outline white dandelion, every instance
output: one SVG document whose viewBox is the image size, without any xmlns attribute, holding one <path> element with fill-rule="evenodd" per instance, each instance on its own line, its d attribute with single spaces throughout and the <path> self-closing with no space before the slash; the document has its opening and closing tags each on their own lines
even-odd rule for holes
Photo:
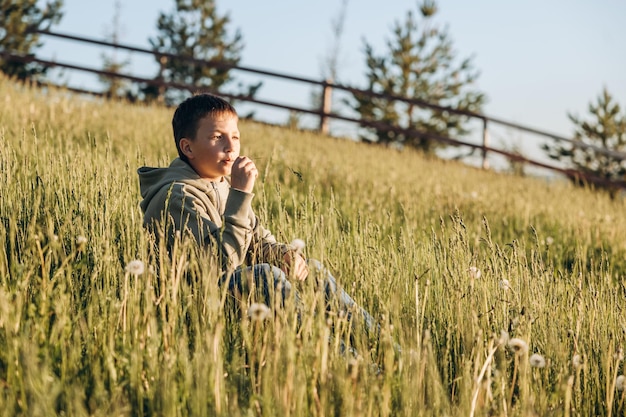
<svg viewBox="0 0 626 417">
<path fill-rule="evenodd" d="M 300 253 L 304 250 L 305 246 L 306 246 L 304 241 L 301 239 L 297 238 L 293 240 L 292 241 L 289 246 L 292 249 L 299 253 Z"/>
<path fill-rule="evenodd" d="M 125 271 L 130 274 L 136 276 L 140 275 L 144 273 L 145 269 L 144 263 L 140 260 L 134 260 L 129 262 L 126 266 Z"/>
<path fill-rule="evenodd" d="M 510 283 L 507 279 L 503 279 L 499 281 L 499 286 L 502 290 L 507 291 L 511 288 Z"/>
<path fill-rule="evenodd" d="M 248 310 L 248 314 L 249 318 L 253 321 L 259 321 L 259 322 L 264 320 L 268 317 L 270 312 L 270 308 L 266 305 L 262 303 L 255 303 L 250 306 Z"/>
<path fill-rule="evenodd" d="M 577 354 L 575 354 L 572 359 L 572 365 L 575 370 L 578 370 L 583 364 L 582 358 L 581 355 Z"/>
<path fill-rule="evenodd" d="M 512 350 L 517 354 L 521 355 L 525 354 L 528 350 L 528 346 L 526 342 L 524 340 L 517 338 L 513 338 L 508 341 L 508 347 Z"/>
<path fill-rule="evenodd" d="M 545 242 L 547 246 L 549 246 L 553 244 L 554 242 L 554 238 L 550 236 L 548 236 L 547 238 L 546 236 Z"/>
<path fill-rule="evenodd" d="M 498 344 L 500 345 L 504 345 L 508 343 L 509 339 L 509 334 L 507 331 L 503 330 L 501 330 L 500 336 L 498 340 Z"/>
<path fill-rule="evenodd" d="M 547 365 L 546 364 L 545 358 L 541 355 L 536 353 L 532 355 L 531 355 L 529 359 L 530 366 L 534 368 L 543 368 Z"/>
<path fill-rule="evenodd" d="M 76 239 L 76 245 L 79 249 L 80 248 L 84 247 L 87 243 L 88 241 L 86 237 L 82 235 L 79 235 Z"/>
<path fill-rule="evenodd" d="M 626 377 L 623 375 L 619 375 L 616 379 L 615 384 L 616 390 L 622 392 L 620 391 L 624 391 L 625 386 L 626 382 Z"/>
<path fill-rule="evenodd" d="M 472 279 L 476 279 L 480 278 L 482 274 L 481 273 L 480 269 L 474 266 L 471 266 L 468 270 L 469 274 Z"/>
</svg>

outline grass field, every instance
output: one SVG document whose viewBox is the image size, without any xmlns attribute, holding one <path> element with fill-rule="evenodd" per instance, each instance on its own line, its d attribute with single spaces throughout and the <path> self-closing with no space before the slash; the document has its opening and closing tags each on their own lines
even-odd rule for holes
<svg viewBox="0 0 626 417">
<path fill-rule="evenodd" d="M 210 256 L 183 245 L 171 258 L 157 256 L 148 234 L 143 229 L 136 169 L 141 165 L 166 166 L 175 155 L 170 124 L 172 110 L 77 98 L 58 92 L 45 92 L 0 80 L 0 241 L 5 249 L 0 252 L 0 415 L 135 416 L 531 416 L 538 415 L 605 416 L 625 414 L 624 381 L 626 239 L 625 202 L 565 184 L 483 171 L 452 162 L 426 159 L 410 150 L 402 152 L 242 121 L 243 153 L 252 156 L 260 170 L 254 206 L 258 215 L 280 240 L 304 239 L 308 256 L 321 260 L 355 299 L 380 321 L 380 337 L 370 337 L 350 326 L 342 315 L 322 315 L 324 306 L 312 282 L 297 284 L 307 309 L 298 326 L 291 303 L 262 319 L 247 314 L 253 298 L 243 300 L 239 310 L 224 308 L 224 295 L 216 285 L 217 274 Z M 341 340 L 353 344 L 359 356 L 341 353 Z"/>
</svg>

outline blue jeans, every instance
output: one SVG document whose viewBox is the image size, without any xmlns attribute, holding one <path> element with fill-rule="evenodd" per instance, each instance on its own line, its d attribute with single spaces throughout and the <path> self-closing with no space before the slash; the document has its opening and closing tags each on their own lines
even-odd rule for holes
<svg viewBox="0 0 626 417">
<path fill-rule="evenodd" d="M 222 278 L 222 285 L 227 282 L 229 292 L 237 297 L 246 292 L 255 291 L 261 296 L 266 305 L 271 306 L 277 302 L 276 297 L 281 297 L 278 301 L 282 306 L 286 300 L 293 296 L 297 311 L 301 310 L 302 304 L 301 298 L 284 273 L 280 268 L 265 263 L 235 270 L 229 277 Z M 333 311 L 338 314 L 344 313 L 350 322 L 354 313 L 359 313 L 363 320 L 363 324 L 368 334 L 378 329 L 372 316 L 365 310 L 357 305 L 353 298 L 337 285 L 336 279 L 332 275 L 319 261 L 310 258 L 307 262 L 310 271 L 308 279 L 317 279 L 317 284 L 323 284 L 327 311 Z"/>
</svg>

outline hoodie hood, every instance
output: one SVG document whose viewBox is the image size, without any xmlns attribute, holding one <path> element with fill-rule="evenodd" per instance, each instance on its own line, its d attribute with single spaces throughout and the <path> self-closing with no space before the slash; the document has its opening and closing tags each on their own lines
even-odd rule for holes
<svg viewBox="0 0 626 417">
<path fill-rule="evenodd" d="M 139 168 L 137 172 L 139 177 L 141 195 L 143 199 L 140 204 L 142 210 L 145 212 L 153 199 L 164 187 L 168 187 L 175 183 L 188 184 L 207 194 L 211 200 L 215 203 L 216 191 L 221 192 L 224 185 L 228 184 L 224 181 L 221 183 L 215 183 L 215 186 L 211 186 L 211 182 L 202 179 L 193 169 L 190 165 L 178 158 L 175 158 L 168 168 L 143 167 Z"/>
</svg>

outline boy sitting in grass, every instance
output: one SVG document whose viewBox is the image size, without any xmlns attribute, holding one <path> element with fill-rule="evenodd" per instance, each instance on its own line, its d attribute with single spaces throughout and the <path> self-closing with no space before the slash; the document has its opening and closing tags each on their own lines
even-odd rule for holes
<svg viewBox="0 0 626 417">
<path fill-rule="evenodd" d="M 169 251 L 177 235 L 191 237 L 202 247 L 213 247 L 220 256 L 223 272 L 219 285 L 227 285 L 232 294 L 242 294 L 247 284 L 245 277 L 253 276 L 256 288 L 261 290 L 267 305 L 272 306 L 270 295 L 274 292 L 285 299 L 291 295 L 291 280 L 306 280 L 310 270 L 316 271 L 322 279 L 327 302 L 334 300 L 340 310 L 348 314 L 355 310 L 360 310 L 367 330 L 374 329 L 374 321 L 366 311 L 357 307 L 353 299 L 337 286 L 335 278 L 316 260 L 306 260 L 300 251 L 289 245 L 277 242 L 274 236 L 260 224 L 251 207 L 254 187 L 259 172 L 250 157 L 240 155 L 241 137 L 238 127 L 237 111 L 226 101 L 214 95 L 202 94 L 187 99 L 178 106 L 172 120 L 174 138 L 179 156 L 166 168 L 143 167 L 138 170 L 142 198 L 141 207 L 144 213 L 144 226 L 151 228 L 164 227 Z M 295 292 L 296 303 L 299 297 Z M 161 224 L 164 218 L 166 225 Z"/>
</svg>

